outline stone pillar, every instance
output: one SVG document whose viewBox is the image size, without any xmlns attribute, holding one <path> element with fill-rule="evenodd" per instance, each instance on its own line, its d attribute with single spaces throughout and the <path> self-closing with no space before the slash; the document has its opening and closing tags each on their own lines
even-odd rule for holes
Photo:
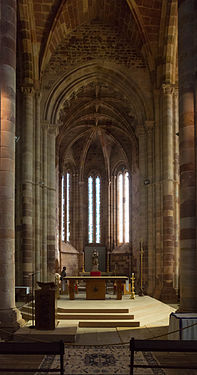
<svg viewBox="0 0 197 375">
<path fill-rule="evenodd" d="M 42 186 L 42 227 L 42 241 L 41 262 L 41 277 L 42 281 L 47 282 L 48 278 L 47 277 L 47 212 L 48 208 L 47 195 L 47 178 L 48 174 L 47 165 L 47 158 L 48 136 L 48 123 L 46 122 L 42 124 L 42 182 L 41 180 Z"/>
<path fill-rule="evenodd" d="M 162 132 L 163 138 L 163 284 L 161 292 L 160 299 L 167 302 L 176 302 L 176 292 L 174 288 L 174 262 L 175 258 L 174 247 L 174 181 L 174 138 L 173 129 L 174 131 L 173 122 L 173 87 L 169 84 L 163 84 L 162 87 L 163 109 L 162 107 L 163 119 L 162 124 L 163 128 Z"/>
<path fill-rule="evenodd" d="M 47 172 L 48 176 L 48 181 L 47 186 L 48 190 L 47 195 L 47 202 L 48 206 L 47 211 L 47 275 L 48 281 L 54 281 L 55 271 L 55 260 L 56 238 L 56 147 L 57 125 L 49 125 L 48 130 L 48 145 L 47 149 L 48 153 L 47 158 L 48 158 L 47 162 L 48 168 Z"/>
<path fill-rule="evenodd" d="M 179 273 L 180 257 L 180 206 L 179 208 L 180 202 L 180 189 L 179 166 L 179 121 L 178 112 L 179 114 L 178 105 L 178 89 L 177 86 L 174 90 L 174 94 L 173 98 L 174 102 L 174 191 L 175 219 L 175 223 L 174 221 L 175 227 L 175 253 L 174 276 L 174 286 L 177 293 L 178 294 L 179 289 L 180 285 L 179 280 L 180 271 Z"/>
<path fill-rule="evenodd" d="M 15 198 L 15 118 L 16 70 L 16 1 L 9 3 L 5 1 L 1 1 L 0 24 L 1 35 L 0 54 L 0 205 L 1 209 L 0 220 L 0 308 L 0 336 L 4 335 L 1 329 L 7 329 L 16 330 L 23 321 L 19 312 L 15 307 L 15 219 L 14 221 L 15 214 L 14 210 Z"/>
<path fill-rule="evenodd" d="M 162 128 L 160 103 L 161 99 L 160 90 L 156 89 L 154 90 L 155 110 L 155 118 L 154 141 L 154 150 L 155 180 L 154 198 L 155 210 L 155 272 L 155 289 L 153 295 L 157 300 L 160 296 L 162 286 L 163 278 L 163 216 L 163 208 L 162 177 L 162 165 L 161 161 L 162 157 L 162 150 L 161 146 L 162 140 Z"/>
<path fill-rule="evenodd" d="M 148 202 L 147 209 L 147 230 L 148 256 L 148 277 L 147 294 L 153 295 L 155 287 L 155 248 L 154 236 L 153 213 L 154 205 L 153 194 L 154 196 L 153 187 L 154 187 L 153 182 L 153 172 L 154 168 L 153 161 L 154 160 L 153 153 L 153 133 L 154 121 L 145 121 L 145 125 L 147 136 L 147 174 L 149 182 L 147 186 L 146 185 Z"/>
<path fill-rule="evenodd" d="M 113 249 L 114 239 L 114 228 L 113 221 L 114 205 L 114 177 L 112 174 L 111 179 L 111 183 L 110 187 L 111 191 L 110 198 L 111 200 L 110 205 L 111 211 L 110 220 L 111 218 L 110 223 L 110 228 L 111 238 L 110 249 L 110 253 Z"/>
<path fill-rule="evenodd" d="M 15 238 L 15 266 L 16 280 L 15 282 L 17 286 L 23 285 L 23 272 L 21 272 L 22 262 L 23 264 L 23 258 L 21 245 L 22 241 L 22 199 L 21 201 L 22 193 L 22 183 L 21 185 L 22 177 L 22 167 L 21 169 L 22 161 L 22 115 L 21 91 L 18 87 L 16 95 L 16 105 L 18 109 L 17 112 L 16 122 L 15 151 L 16 164 L 15 179 Z"/>
<path fill-rule="evenodd" d="M 142 242 L 144 251 L 143 260 L 143 268 L 142 272 L 143 280 L 143 286 L 147 286 L 148 280 L 147 257 L 148 231 L 147 233 L 147 213 L 148 209 L 147 202 L 147 194 L 148 196 L 146 181 L 150 181 L 149 180 L 147 165 L 147 157 L 146 136 L 145 129 L 143 125 L 139 125 L 136 130 L 137 135 L 139 144 L 139 174 L 140 172 L 139 179 L 139 200 L 140 200 L 139 204 L 140 210 L 139 214 L 140 218 L 139 223 L 140 221 L 139 236 L 139 242 L 137 251 L 138 251 L 136 262 L 138 284 L 140 284 L 140 241 Z"/>
<path fill-rule="evenodd" d="M 180 216 L 181 220 L 180 235 L 180 242 L 181 246 L 180 253 L 180 312 L 197 312 L 197 258 L 196 235 L 196 164 L 196 131 L 197 125 L 195 95 L 196 88 L 195 84 L 196 78 L 196 63 L 195 46 L 197 35 L 196 19 L 197 9 L 197 4 L 196 0 L 186 0 L 184 1 L 179 1 L 178 15 L 179 23 L 178 28 L 179 42 L 179 54 L 178 58 L 179 66 L 179 122 L 180 128 L 179 132 L 180 150 Z"/>
<path fill-rule="evenodd" d="M 35 149 L 35 273 L 36 271 L 35 279 L 40 281 L 41 275 L 41 191 L 42 187 L 41 174 L 41 139 L 40 116 L 40 93 L 36 91 L 35 100 L 35 141 L 34 145 Z"/>
<path fill-rule="evenodd" d="M 79 271 L 84 271 L 84 188 L 85 182 L 83 181 L 79 181 L 79 206 L 80 204 L 79 211 L 80 212 L 79 219 L 79 243 L 78 241 L 79 249 L 79 253 L 80 251 L 79 258 Z"/>
<path fill-rule="evenodd" d="M 108 183 L 108 207 L 107 214 L 108 218 L 107 239 L 107 248 L 108 250 L 111 249 L 111 180 L 109 180 Z M 107 266 L 108 268 L 108 264 L 107 262 Z M 107 258 L 108 260 L 108 257 Z"/>
<path fill-rule="evenodd" d="M 34 258 L 33 239 L 34 234 L 33 231 L 33 123 L 34 125 L 33 116 L 34 92 L 32 86 L 22 86 L 23 106 L 23 120 L 22 147 L 22 213 L 22 242 L 23 264 L 23 284 L 31 286 L 31 279 L 30 275 L 34 270 L 34 266 L 35 262 Z"/>
</svg>

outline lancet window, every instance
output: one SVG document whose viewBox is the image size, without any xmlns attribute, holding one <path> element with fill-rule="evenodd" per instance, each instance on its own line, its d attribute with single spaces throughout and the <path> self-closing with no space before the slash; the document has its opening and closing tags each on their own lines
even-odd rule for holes
<svg viewBox="0 0 197 375">
<path fill-rule="evenodd" d="M 118 243 L 124 243 L 129 242 L 129 175 L 128 171 L 123 171 L 125 172 L 119 172 L 117 178 L 117 225 Z"/>
<path fill-rule="evenodd" d="M 62 182 L 61 186 L 62 192 L 61 197 L 62 195 L 62 200 L 61 215 L 62 213 L 61 222 L 62 226 L 61 229 L 62 241 L 67 241 L 67 243 L 70 239 L 70 205 L 71 185 L 71 177 L 70 173 L 66 173 L 66 174 L 62 176 Z"/>
<path fill-rule="evenodd" d="M 88 181 L 88 242 L 91 243 L 100 243 L 101 241 L 101 225 L 100 221 L 101 213 L 101 180 L 99 176 L 89 176 Z"/>
</svg>

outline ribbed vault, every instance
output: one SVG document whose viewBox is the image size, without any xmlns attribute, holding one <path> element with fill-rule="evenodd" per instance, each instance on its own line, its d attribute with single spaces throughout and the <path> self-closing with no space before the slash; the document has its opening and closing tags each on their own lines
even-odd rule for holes
<svg viewBox="0 0 197 375">
<path fill-rule="evenodd" d="M 106 170 L 108 175 L 110 175 L 111 161 L 112 153 L 118 151 L 121 160 L 130 168 L 136 167 L 137 161 L 137 151 L 138 147 L 135 134 L 135 130 L 137 123 L 132 106 L 130 106 L 128 101 L 122 99 L 121 95 L 109 85 L 98 81 L 96 82 L 91 82 L 84 86 L 70 98 L 64 101 L 63 105 L 59 112 L 59 122 L 60 126 L 58 140 L 58 148 L 61 162 L 64 164 L 71 159 L 71 154 L 75 165 L 80 166 L 81 179 L 83 178 L 85 161 L 89 158 L 90 149 L 98 150 L 102 150 Z M 95 159 L 97 158 L 95 151 Z"/>
</svg>

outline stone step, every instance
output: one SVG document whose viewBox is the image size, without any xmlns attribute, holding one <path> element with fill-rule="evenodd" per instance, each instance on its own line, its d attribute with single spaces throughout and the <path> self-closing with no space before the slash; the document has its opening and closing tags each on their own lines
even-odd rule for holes
<svg viewBox="0 0 197 375">
<path fill-rule="evenodd" d="M 58 313 L 57 315 L 57 319 L 60 320 L 107 320 L 132 320 L 134 319 L 134 315 L 124 314 L 126 313 L 120 314 L 114 314 L 112 313 L 108 314 L 84 313 L 86 314 L 74 313 L 70 313 L 64 314 Z M 32 319 L 32 313 L 30 312 L 24 312 L 26 311 L 22 312 L 22 317 L 27 321 Z M 35 312 L 34 314 L 34 319 L 35 317 Z"/>
<path fill-rule="evenodd" d="M 90 328 L 108 328 L 113 327 L 111 328 L 118 327 L 138 327 L 140 326 L 140 322 L 136 321 L 130 321 L 126 320 L 120 321 L 110 321 L 105 320 L 107 321 L 80 321 L 79 323 L 79 327 Z"/>
<path fill-rule="evenodd" d="M 59 307 L 58 308 L 58 313 L 129 313 L 129 309 L 125 308 L 97 308 L 79 308 L 67 309 Z"/>
<path fill-rule="evenodd" d="M 57 317 L 57 319 L 60 320 L 130 320 L 134 319 L 134 315 L 125 314 L 119 315 L 121 314 L 86 314 L 59 314 L 58 312 Z"/>
<path fill-rule="evenodd" d="M 80 313 L 94 313 L 92 314 L 100 313 L 129 313 L 129 309 L 125 308 L 116 308 L 112 309 L 108 308 L 97 308 L 99 309 L 93 308 L 88 308 L 90 309 L 84 308 L 79 308 L 67 309 L 59 307 L 58 307 L 57 311 L 59 312 L 57 313 L 75 313 L 73 314 Z M 32 310 L 32 306 L 30 305 L 24 305 L 20 312 L 24 313 L 31 314 Z M 33 306 L 33 312 L 35 307 L 36 306 Z"/>
</svg>

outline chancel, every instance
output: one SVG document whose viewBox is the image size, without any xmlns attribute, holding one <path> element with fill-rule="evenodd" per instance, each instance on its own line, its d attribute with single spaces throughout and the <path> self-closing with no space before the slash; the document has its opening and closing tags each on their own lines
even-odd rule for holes
<svg viewBox="0 0 197 375">
<path fill-rule="evenodd" d="M 74 301 L 69 301 L 69 295 L 56 292 L 59 300 L 75 303 L 78 297 L 75 292 L 83 290 L 81 304 L 95 298 L 96 288 L 94 281 L 101 284 L 103 303 L 110 303 L 106 291 L 106 280 L 111 280 L 107 285 L 114 300 L 126 290 L 131 294 L 131 285 L 124 286 L 125 280 L 135 279 L 135 289 L 132 293 L 143 300 L 151 298 L 177 307 L 170 319 L 170 325 L 175 326 L 183 319 L 195 321 L 197 312 L 197 250 L 196 237 L 197 169 L 196 156 L 197 36 L 197 0 L 8 0 L 0 0 L 0 301 L 0 333 L 17 331 L 25 322 L 18 308 L 18 299 L 23 296 L 26 302 L 31 299 L 33 308 L 37 282 L 48 283 L 58 281 L 57 275 L 65 265 L 70 295 L 74 280 Z M 89 285 L 94 285 L 89 297 Z M 15 302 L 15 287 L 17 298 Z"/>
</svg>

